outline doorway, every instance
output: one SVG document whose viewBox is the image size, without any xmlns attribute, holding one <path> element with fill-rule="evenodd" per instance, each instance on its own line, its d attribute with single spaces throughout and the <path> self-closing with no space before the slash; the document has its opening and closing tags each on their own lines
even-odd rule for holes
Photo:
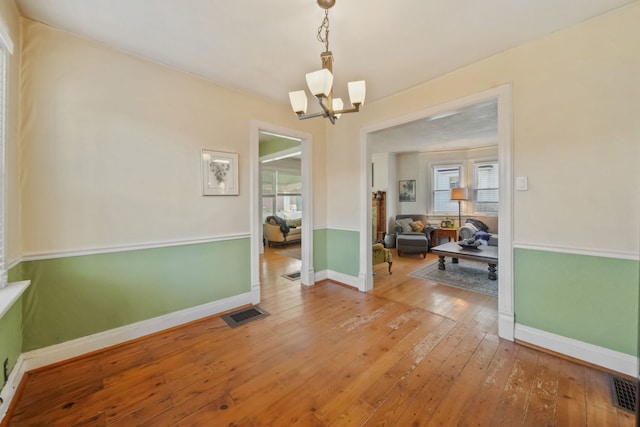
<svg viewBox="0 0 640 427">
<path fill-rule="evenodd" d="M 366 187 L 362 192 L 361 205 L 367 209 L 361 209 L 360 250 L 360 271 L 364 273 L 365 279 L 362 291 L 373 290 L 373 279 L 371 265 L 371 253 L 368 242 L 372 241 L 370 200 L 366 197 L 372 187 L 372 178 L 370 168 L 372 161 L 372 153 L 373 133 L 421 120 L 448 114 L 471 105 L 493 100 L 497 102 L 498 152 L 498 161 L 500 165 L 499 212 L 499 232 L 501 243 L 498 248 L 500 285 L 498 292 L 498 323 L 499 337 L 514 340 L 513 265 L 512 241 L 513 243 L 512 216 L 513 176 L 511 120 L 512 116 L 511 93 L 511 85 L 504 85 L 489 90 L 426 109 L 409 115 L 366 127 L 362 133 L 362 181 Z M 387 215 L 394 215 L 391 208 Z"/>
<path fill-rule="evenodd" d="M 251 183 L 251 283 L 252 304 L 260 303 L 260 279 L 259 264 L 264 242 L 264 217 L 265 207 L 263 200 L 261 156 L 264 160 L 282 160 L 299 158 L 300 188 L 293 194 L 283 194 L 279 200 L 277 194 L 273 194 L 273 202 L 272 209 L 277 213 L 279 208 L 292 215 L 300 215 L 301 225 L 301 260 L 300 283 L 304 285 L 313 285 L 315 281 L 315 273 L 313 263 L 312 164 L 311 135 L 301 132 L 279 127 L 264 123 L 253 121 L 251 125 L 250 175 Z M 268 154 L 260 156 L 260 145 L 261 137 L 263 142 L 270 141 L 271 147 L 267 149 Z"/>
</svg>

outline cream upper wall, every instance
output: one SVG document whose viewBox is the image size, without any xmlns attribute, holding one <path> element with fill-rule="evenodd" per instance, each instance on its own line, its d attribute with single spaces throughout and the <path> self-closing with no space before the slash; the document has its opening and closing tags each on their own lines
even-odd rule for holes
<svg viewBox="0 0 640 427">
<path fill-rule="evenodd" d="M 6 146 L 5 152 L 6 160 L 6 168 L 5 173 L 6 183 L 5 190 L 7 194 L 6 199 L 6 249 L 7 253 L 6 260 L 9 264 L 18 259 L 20 255 L 20 230 L 21 226 L 20 211 L 20 192 L 19 169 L 20 160 L 19 139 L 20 64 L 21 54 L 20 16 L 13 0 L 0 1 L 0 15 L 8 31 L 14 46 L 14 53 L 7 56 L 7 89 Z"/>
<path fill-rule="evenodd" d="M 365 106 L 361 113 L 347 116 L 337 125 L 329 129 L 329 151 L 340 150 L 341 156 L 332 158 L 332 167 L 342 172 L 328 177 L 328 189 L 332 196 L 328 203 L 328 224 L 337 228 L 359 229 L 359 216 L 342 213 L 360 211 L 359 198 L 346 196 L 360 193 L 363 187 L 358 167 L 361 147 L 360 129 L 505 84 L 511 84 L 513 101 L 514 176 L 529 176 L 529 191 L 513 193 L 515 242 L 620 252 L 636 256 L 640 249 L 639 201 L 640 169 L 636 166 L 640 153 L 640 123 L 637 119 L 640 103 L 640 57 L 637 46 L 640 36 L 640 1 L 626 7 L 470 65 L 407 91 Z"/>
<path fill-rule="evenodd" d="M 314 151 L 314 193 L 323 197 L 326 193 L 324 177 L 325 139 L 326 128 L 321 121 L 299 122 L 286 106 L 253 97 L 25 19 L 23 23 L 22 160 L 22 219 L 23 251 L 26 255 L 239 234 L 250 232 L 250 127 L 253 120 L 312 134 Z M 239 153 L 240 196 L 201 196 L 200 152 L 202 148 Z M 324 206 L 318 203 L 313 216 L 317 223 L 325 222 Z"/>
</svg>

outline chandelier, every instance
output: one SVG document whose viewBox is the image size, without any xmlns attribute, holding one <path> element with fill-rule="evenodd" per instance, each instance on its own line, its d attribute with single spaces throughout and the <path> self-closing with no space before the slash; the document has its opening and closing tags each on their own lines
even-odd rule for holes
<svg viewBox="0 0 640 427">
<path fill-rule="evenodd" d="M 364 102 L 366 89 L 365 80 L 348 82 L 349 97 L 353 108 L 343 109 L 344 105 L 341 98 L 333 98 L 333 76 L 332 72 L 333 58 L 332 53 L 329 49 L 329 9 L 335 4 L 335 0 L 317 0 L 318 5 L 325 10 L 325 16 L 317 32 L 317 39 L 325 45 L 325 51 L 320 54 L 322 69 L 306 74 L 306 80 L 309 90 L 317 99 L 322 111 L 317 113 L 307 114 L 307 96 L 304 90 L 289 92 L 290 101 L 293 110 L 300 120 L 316 117 L 327 117 L 333 125 L 342 114 L 347 113 L 358 112 L 360 107 Z"/>
</svg>

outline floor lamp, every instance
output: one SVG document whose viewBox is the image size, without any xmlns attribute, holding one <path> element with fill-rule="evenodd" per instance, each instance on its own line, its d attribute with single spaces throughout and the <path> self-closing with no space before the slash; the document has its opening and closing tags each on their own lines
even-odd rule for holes
<svg viewBox="0 0 640 427">
<path fill-rule="evenodd" d="M 468 200 L 468 195 L 467 188 L 452 188 L 451 191 L 451 199 L 452 201 L 456 201 L 458 202 L 459 218 L 458 228 L 462 226 L 461 219 L 461 201 Z"/>
</svg>

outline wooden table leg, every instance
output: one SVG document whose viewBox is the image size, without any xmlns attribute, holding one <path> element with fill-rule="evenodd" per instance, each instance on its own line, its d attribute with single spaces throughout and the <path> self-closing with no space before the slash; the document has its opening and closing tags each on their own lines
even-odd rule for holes
<svg viewBox="0 0 640 427">
<path fill-rule="evenodd" d="M 438 269 L 441 270 L 445 270 L 445 257 L 441 255 L 439 257 L 438 265 Z"/>
<path fill-rule="evenodd" d="M 489 269 L 488 278 L 491 280 L 497 280 L 496 268 L 496 264 L 494 264 L 488 263 L 489 266 L 488 271 Z"/>
</svg>

